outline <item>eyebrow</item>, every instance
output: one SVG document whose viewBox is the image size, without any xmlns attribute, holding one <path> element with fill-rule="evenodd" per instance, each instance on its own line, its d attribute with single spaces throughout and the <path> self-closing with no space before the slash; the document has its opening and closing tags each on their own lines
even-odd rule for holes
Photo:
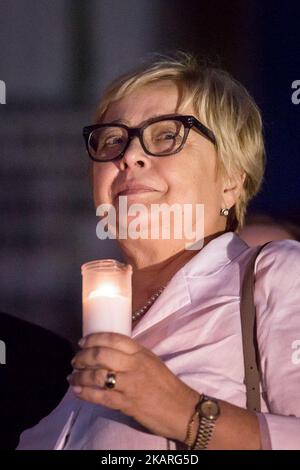
<svg viewBox="0 0 300 470">
<path fill-rule="evenodd" d="M 138 127 L 142 126 L 144 123 L 150 119 L 153 119 L 157 117 L 170 116 L 174 115 L 174 116 L 178 113 L 168 113 L 166 114 L 155 114 L 141 122 Z M 117 120 L 110 121 L 104 124 L 121 124 L 125 125 L 130 126 L 130 122 L 125 119 L 115 119 Z M 134 127 L 136 127 L 135 125 Z"/>
<path fill-rule="evenodd" d="M 107 122 L 110 124 L 122 124 L 130 126 L 128 125 L 130 125 L 129 121 L 120 119 L 117 119 L 115 120 Z"/>
</svg>

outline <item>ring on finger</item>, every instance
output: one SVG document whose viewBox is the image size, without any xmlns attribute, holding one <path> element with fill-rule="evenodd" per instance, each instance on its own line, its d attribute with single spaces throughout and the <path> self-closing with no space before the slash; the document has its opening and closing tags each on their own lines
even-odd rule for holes
<svg viewBox="0 0 300 470">
<path fill-rule="evenodd" d="M 114 389 L 116 385 L 116 373 L 112 371 L 108 371 L 105 380 L 104 385 L 106 389 Z"/>
</svg>

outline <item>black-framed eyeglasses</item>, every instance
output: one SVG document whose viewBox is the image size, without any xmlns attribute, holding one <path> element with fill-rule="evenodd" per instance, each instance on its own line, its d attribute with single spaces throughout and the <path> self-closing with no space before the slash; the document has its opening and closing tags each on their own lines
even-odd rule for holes
<svg viewBox="0 0 300 470">
<path fill-rule="evenodd" d="M 141 127 L 129 127 L 123 124 L 108 123 L 91 125 L 83 128 L 83 134 L 89 156 L 93 161 L 100 162 L 105 162 L 120 159 L 123 157 L 133 138 L 138 137 L 141 145 L 145 153 L 149 155 L 160 157 L 172 155 L 178 153 L 183 147 L 187 139 L 190 129 L 194 128 L 215 145 L 216 141 L 214 133 L 193 116 L 189 115 L 172 115 L 164 115 L 147 120 Z"/>
</svg>

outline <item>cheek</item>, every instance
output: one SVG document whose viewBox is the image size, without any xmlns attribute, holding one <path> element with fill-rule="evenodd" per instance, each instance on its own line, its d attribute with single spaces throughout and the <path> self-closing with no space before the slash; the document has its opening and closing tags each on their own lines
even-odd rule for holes
<svg viewBox="0 0 300 470">
<path fill-rule="evenodd" d="M 221 198 L 222 186 L 218 177 L 217 179 L 215 163 L 216 165 L 215 155 L 211 152 L 191 152 L 185 154 L 183 159 L 175 165 L 175 160 L 169 168 L 168 179 L 170 190 L 168 200 L 169 203 L 178 202 L 192 204 L 204 204 L 205 213 L 209 218 L 211 214 L 217 214 L 221 203 Z M 184 165 L 182 163 L 184 159 Z"/>
<path fill-rule="evenodd" d="M 190 163 L 187 170 L 187 180 L 189 181 L 194 192 L 201 199 L 203 203 L 212 204 L 216 202 L 219 198 L 221 193 L 221 187 L 219 179 L 217 176 L 216 167 L 216 156 L 214 151 L 207 145 L 203 148 L 201 147 L 192 154 Z"/>
<path fill-rule="evenodd" d="M 169 183 L 170 191 L 170 197 L 179 201 L 188 203 L 199 202 L 203 203 L 210 196 L 213 191 L 214 185 L 215 184 L 211 169 L 206 167 L 203 163 L 199 162 L 199 158 L 186 158 L 184 164 L 182 164 L 183 159 L 178 165 L 170 165 L 166 177 Z"/>
<path fill-rule="evenodd" d="M 111 203 L 111 191 L 114 174 L 113 168 L 109 165 L 103 164 L 97 164 L 95 163 L 93 168 L 91 182 L 92 180 L 93 196 L 95 205 L 99 206 L 97 205 L 104 203 Z"/>
</svg>

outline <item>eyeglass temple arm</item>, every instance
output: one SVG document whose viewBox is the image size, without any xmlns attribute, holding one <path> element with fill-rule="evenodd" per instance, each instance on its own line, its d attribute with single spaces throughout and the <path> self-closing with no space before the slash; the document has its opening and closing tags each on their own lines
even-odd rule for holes
<svg viewBox="0 0 300 470">
<path fill-rule="evenodd" d="M 207 138 L 215 145 L 217 144 L 216 139 L 212 131 L 205 126 L 197 120 L 194 120 L 193 118 L 192 125 L 195 127 Z"/>
</svg>

